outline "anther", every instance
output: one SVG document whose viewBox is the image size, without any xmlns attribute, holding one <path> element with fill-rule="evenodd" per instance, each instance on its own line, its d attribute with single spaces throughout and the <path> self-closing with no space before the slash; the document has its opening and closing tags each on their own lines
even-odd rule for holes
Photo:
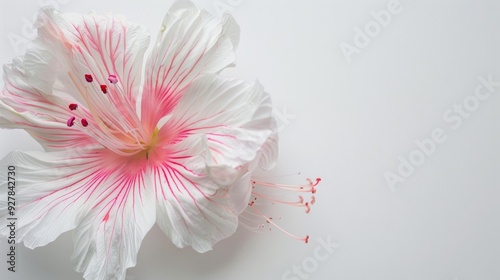
<svg viewBox="0 0 500 280">
<path fill-rule="evenodd" d="M 72 127 L 74 124 L 75 117 L 73 116 L 69 118 L 67 122 L 67 126 L 69 127 Z"/>
<path fill-rule="evenodd" d="M 305 203 L 306 211 L 304 212 L 309 213 L 310 211 L 310 209 L 309 202 L 307 202 Z"/>
<path fill-rule="evenodd" d="M 72 110 L 76 110 L 78 107 L 78 105 L 74 103 L 72 103 L 69 105 L 69 109 Z"/>
<path fill-rule="evenodd" d="M 93 82 L 93 78 L 91 74 L 85 74 L 85 77 L 86 81 L 90 83 Z"/>
<path fill-rule="evenodd" d="M 100 85 L 101 90 L 105 95 L 107 92 L 107 86 L 105 85 Z"/>
<path fill-rule="evenodd" d="M 117 76 L 112 74 L 110 76 L 109 74 L 108 80 L 110 83 L 115 84 L 118 82 Z"/>
<path fill-rule="evenodd" d="M 88 125 L 88 122 L 84 117 L 81 121 L 81 124 L 85 127 L 89 126 Z"/>
</svg>

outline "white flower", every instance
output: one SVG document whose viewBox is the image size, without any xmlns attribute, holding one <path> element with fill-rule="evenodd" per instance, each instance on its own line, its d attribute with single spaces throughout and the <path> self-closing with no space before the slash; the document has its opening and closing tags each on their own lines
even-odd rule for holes
<svg viewBox="0 0 500 280">
<path fill-rule="evenodd" d="M 155 222 L 177 247 L 192 246 L 198 253 L 210 250 L 213 244 L 233 234 L 238 226 L 238 218 L 256 198 L 266 196 L 252 189 L 257 186 L 273 187 L 280 186 L 252 180 L 251 175 L 258 166 L 266 169 L 274 166 L 277 155 L 277 131 L 270 97 L 258 83 L 251 84 L 218 76 L 219 71 L 235 63 L 234 50 L 238 46 L 239 28 L 230 15 L 220 20 L 197 8 L 190 1 L 177 1 L 164 18 L 160 31 L 149 55 L 144 56 L 150 40 L 148 33 L 143 27 L 115 16 L 63 14 L 49 8 L 42 9 L 37 20 L 38 36 L 32 43 L 25 55 L 4 66 L 4 87 L 0 96 L 0 127 L 24 129 L 44 147 L 44 152 L 12 152 L 2 160 L 2 166 L 15 165 L 17 170 L 17 241 L 30 248 L 43 246 L 57 238 L 62 233 L 75 228 L 75 250 L 72 258 L 86 279 L 124 279 L 126 269 L 135 265 L 140 243 Z M 314 193 L 316 183 L 312 183 L 293 189 Z M 5 218 L 9 213 L 3 200 L 0 204 L 0 215 Z M 1 178 L 3 183 L 0 193 L 3 197 L 7 189 L 5 178 Z M 269 218 L 256 209 L 255 213 L 269 223 Z M 296 205 L 310 207 L 301 199 Z M 2 228 L 2 235 L 7 235 L 7 228 Z"/>
</svg>

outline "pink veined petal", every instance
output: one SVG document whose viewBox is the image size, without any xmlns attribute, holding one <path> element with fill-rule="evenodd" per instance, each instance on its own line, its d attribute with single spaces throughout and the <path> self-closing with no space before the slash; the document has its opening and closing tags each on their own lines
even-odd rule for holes
<svg viewBox="0 0 500 280">
<path fill-rule="evenodd" d="M 156 212 L 153 192 L 151 186 L 151 180 L 148 176 L 149 172 L 143 171 L 138 174 L 129 174 L 128 168 L 124 165 L 118 174 L 114 174 L 112 179 L 103 183 L 108 190 L 104 190 L 93 198 L 98 202 L 86 215 L 82 217 L 78 226 L 75 231 L 75 251 L 71 259 L 77 264 L 76 269 L 80 272 L 84 272 L 84 278 L 90 280 L 125 279 L 126 269 L 136 265 L 138 252 L 143 239 L 156 221 Z"/>
<path fill-rule="evenodd" d="M 81 165 L 92 163 L 91 159 L 74 160 L 71 165 L 67 165 L 65 158 L 68 154 L 64 152 L 55 153 L 35 152 L 12 152 L 0 162 L 3 170 L 8 170 L 7 166 L 13 166 L 15 174 L 9 175 L 9 181 L 7 171 L 0 174 L 1 185 L 0 194 L 5 198 L 9 186 L 15 187 L 16 194 L 15 198 L 16 209 L 15 214 L 18 218 L 16 232 L 16 242 L 23 242 L 29 248 L 33 248 L 46 245 L 54 240 L 62 233 L 76 227 L 78 214 L 87 211 L 91 208 L 84 203 L 87 196 L 81 188 L 87 176 L 91 175 L 92 171 L 79 169 Z M 2 199 L 0 203 L 0 216 L 4 218 L 8 216 L 6 199 Z M 1 227 L 0 232 L 2 236 L 7 236 L 7 228 Z"/>
<path fill-rule="evenodd" d="M 185 94 L 174 110 L 169 120 L 164 124 L 159 133 L 163 138 L 168 139 L 170 143 L 176 143 L 192 135 L 201 134 L 206 138 L 207 148 L 207 166 L 228 166 L 235 169 L 251 162 L 267 151 L 261 151 L 265 143 L 271 142 L 273 149 L 277 146 L 277 140 L 269 137 L 275 137 L 276 131 L 275 119 L 272 114 L 272 105 L 270 97 L 258 83 L 248 84 L 237 80 L 224 78 L 211 74 L 206 74 L 201 76 L 187 89 Z M 274 156 L 269 157 L 269 161 L 273 160 Z"/>
<path fill-rule="evenodd" d="M 196 250 L 202 252 L 210 249 L 214 243 L 231 235 L 237 227 L 237 217 L 246 207 L 251 193 L 250 176 L 258 163 L 262 147 L 273 134 L 274 121 L 270 97 L 264 92 L 259 84 L 248 84 L 234 79 L 225 79 L 213 74 L 205 74 L 192 83 L 172 113 L 171 117 L 160 130 L 158 137 L 171 144 L 166 150 L 167 160 L 158 164 L 154 173 L 156 180 L 155 189 L 158 206 L 158 224 L 178 247 L 190 245 Z"/>
<path fill-rule="evenodd" d="M 143 55 L 149 41 L 149 36 L 144 27 L 126 22 L 122 17 L 90 15 L 64 15 L 46 7 L 40 12 L 37 22 L 38 36 L 24 57 L 23 64 L 28 84 L 36 88 L 44 95 L 61 97 L 69 103 L 79 104 L 78 109 L 72 112 L 77 118 L 77 123 L 84 118 L 89 125 L 81 130 L 104 146 L 118 154 L 127 155 L 133 154 L 140 150 L 148 135 L 145 135 L 136 111 L 136 98 L 138 94 L 142 67 Z"/>
<path fill-rule="evenodd" d="M 153 191 L 145 186 L 151 184 L 151 179 L 146 178 L 145 166 L 127 164 L 108 151 L 101 149 L 82 149 L 48 153 L 42 152 L 13 152 L 1 161 L 1 166 L 11 165 L 16 167 L 16 204 L 17 228 L 17 242 L 23 242 L 29 249 L 45 245 L 67 230 L 76 228 L 75 252 L 72 259 L 77 263 L 77 270 L 84 273 L 84 277 L 90 280 L 123 279 L 127 268 L 135 265 L 137 252 L 144 237 L 156 220 Z M 7 186 L 6 172 L 0 176 L 2 184 L 0 195 L 6 196 Z M 0 215 L 3 219 L 8 215 L 5 200 L 0 202 Z M 2 228 L 0 232 L 3 236 L 7 235 L 6 228 Z"/>
<path fill-rule="evenodd" d="M 239 27 L 229 16 L 222 21 L 217 19 L 205 11 L 198 9 L 191 1 L 177 1 L 172 6 L 164 19 L 155 44 L 146 64 L 145 82 L 142 95 L 141 120 L 149 131 L 153 131 L 160 119 L 171 112 L 191 82 L 201 73 L 216 73 L 235 63 L 234 49 L 239 40 Z"/>
<path fill-rule="evenodd" d="M 195 251 L 204 252 L 211 250 L 213 244 L 233 234 L 238 226 L 238 214 L 233 207 L 228 188 L 217 185 L 207 174 L 203 157 L 197 154 L 203 151 L 202 138 L 193 136 L 181 143 L 174 145 L 173 150 L 168 160 L 158 165 L 152 169 L 152 174 L 155 179 L 154 186 L 157 203 L 157 222 L 159 226 L 177 247 L 191 246 Z"/>
</svg>

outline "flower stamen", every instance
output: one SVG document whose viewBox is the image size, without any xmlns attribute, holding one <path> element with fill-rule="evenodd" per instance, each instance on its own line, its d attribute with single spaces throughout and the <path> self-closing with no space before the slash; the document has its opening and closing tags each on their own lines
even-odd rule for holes
<svg viewBox="0 0 500 280">
<path fill-rule="evenodd" d="M 74 103 L 70 103 L 72 104 L 69 104 L 69 109 L 72 110 L 76 110 L 78 107 L 78 105 Z"/>
<path fill-rule="evenodd" d="M 261 212 L 257 209 L 255 207 L 251 207 L 255 212 L 266 220 L 266 222 L 272 225 L 279 230 L 289 236 L 297 240 L 303 241 L 306 243 L 308 243 L 309 238 L 309 234 L 304 237 L 300 237 L 293 234 L 285 230 L 274 222 L 272 221 L 272 217 L 268 217 Z"/>
<path fill-rule="evenodd" d="M 110 74 L 108 78 L 108 81 L 113 84 L 116 84 L 118 81 L 117 76 L 113 74 Z"/>
<path fill-rule="evenodd" d="M 81 121 L 82 126 L 87 127 L 88 126 L 88 122 L 84 117 Z"/>
<path fill-rule="evenodd" d="M 67 125 L 68 127 L 72 127 L 74 124 L 75 118 L 76 120 L 75 116 L 70 117 L 67 121 Z"/>
<path fill-rule="evenodd" d="M 105 94 L 107 94 L 108 90 L 107 85 L 100 85 L 101 91 Z"/>
<path fill-rule="evenodd" d="M 85 74 L 85 78 L 88 83 L 89 83 L 93 82 L 93 78 L 91 74 Z"/>
<path fill-rule="evenodd" d="M 314 194 L 316 193 L 316 187 L 322 179 L 318 178 L 315 180 L 307 179 L 307 184 L 296 185 L 280 184 L 257 180 L 251 180 L 252 190 L 252 197 L 248 204 L 249 211 L 245 211 L 246 215 L 254 216 L 252 218 L 241 215 L 240 224 L 252 230 L 258 231 L 263 229 L 267 223 L 278 229 L 294 239 L 301 240 L 307 243 L 310 236 L 303 237 L 299 237 L 288 232 L 273 222 L 271 217 L 266 216 L 262 212 L 258 210 L 259 206 L 264 205 L 274 205 L 276 204 L 299 207 L 304 207 L 307 214 L 311 211 L 311 207 L 316 201 Z M 294 196 L 299 199 L 283 199 L 283 192 L 285 192 L 285 197 L 288 194 L 298 193 L 301 195 Z M 303 196 L 309 192 L 310 196 L 309 201 Z"/>
</svg>

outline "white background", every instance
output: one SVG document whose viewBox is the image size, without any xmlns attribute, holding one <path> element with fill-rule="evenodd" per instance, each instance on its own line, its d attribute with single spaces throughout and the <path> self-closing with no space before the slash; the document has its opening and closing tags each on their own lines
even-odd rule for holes
<svg viewBox="0 0 500 280">
<path fill-rule="evenodd" d="M 311 235 L 310 243 L 306 245 L 275 231 L 258 234 L 240 228 L 234 236 L 217 244 L 212 252 L 199 254 L 190 249 L 176 249 L 157 227 L 148 234 L 140 249 L 137 267 L 128 270 L 128 279 L 297 279 L 382 280 L 477 280 L 500 279 L 500 87 L 454 129 L 455 122 L 446 121 L 442 116 L 455 105 L 471 99 L 481 76 L 500 82 L 500 2 L 495 0 L 400 1 L 401 12 L 393 15 L 389 24 L 374 35 L 369 44 L 347 59 L 340 47 L 343 42 L 354 46 L 355 28 L 363 29 L 373 21 L 372 11 L 386 10 L 389 0 L 318 0 L 314 1 L 258 0 L 199 0 L 195 3 L 215 14 L 215 6 L 225 3 L 242 27 L 241 43 L 237 52 L 238 66 L 224 73 L 250 81 L 258 79 L 272 95 L 278 114 L 284 115 L 279 163 L 270 180 L 303 182 L 306 177 L 322 177 L 323 183 L 318 187 L 317 202 L 309 215 L 298 209 L 286 209 L 280 224 L 294 233 Z M 9 38 L 32 38 L 32 29 L 28 24 L 42 5 L 53 2 L 63 11 L 124 14 L 129 20 L 145 24 L 155 35 L 171 1 L 143 0 L 139 1 L 99 0 L 3 1 L 0 10 L 0 60 L 3 64 L 23 52 L 23 45 L 13 44 Z M 71 233 L 65 233 L 52 244 L 32 251 L 19 246 L 17 273 L 7 272 L 5 240 L 1 240 L 0 279 L 82 279 L 69 261 L 72 250 Z M 414 141 L 431 137 L 433 130 L 441 128 L 446 137 L 411 175 L 391 189 L 384 176 L 387 171 L 398 175 L 399 156 L 406 159 L 419 148 Z M 11 151 L 41 149 L 25 132 L 0 130 L 0 157 Z M 326 260 L 317 262 L 313 256 L 319 240 L 330 239 L 341 245 Z M 284 275 L 295 265 L 302 267 L 303 275 Z"/>
</svg>

